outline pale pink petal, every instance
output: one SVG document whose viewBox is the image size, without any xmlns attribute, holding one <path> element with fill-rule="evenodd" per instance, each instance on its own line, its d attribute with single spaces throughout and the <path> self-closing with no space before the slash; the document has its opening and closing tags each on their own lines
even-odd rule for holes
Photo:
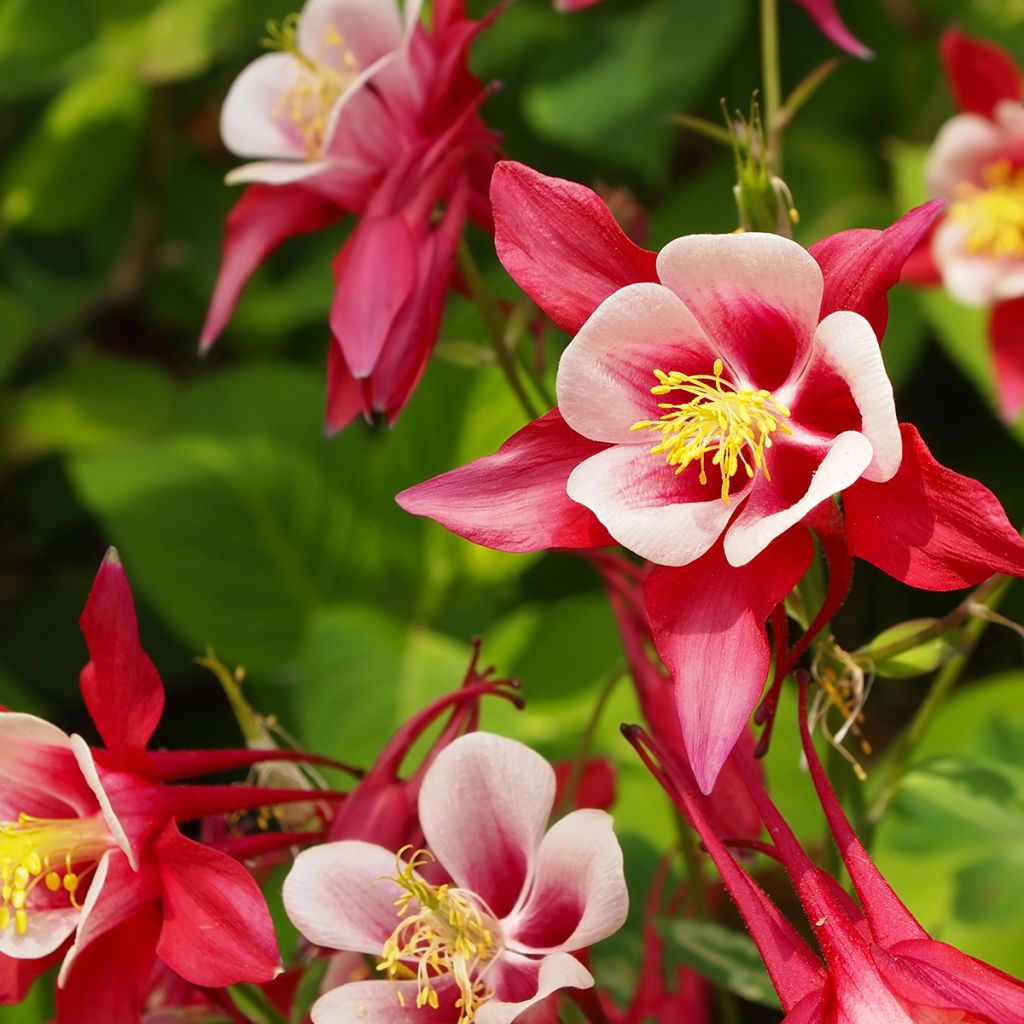
<svg viewBox="0 0 1024 1024">
<path fill-rule="evenodd" d="M 541 843 L 533 881 L 526 901 L 502 922 L 507 947 L 523 953 L 539 953 L 582 949 L 616 932 L 625 921 L 628 911 L 628 895 L 623 874 L 622 852 L 613 830 L 612 818 L 601 810 L 585 809 L 570 813 L 552 826 Z"/>
<path fill-rule="evenodd" d="M 488 733 L 473 733 L 455 740 L 438 755 L 425 775 L 419 797 L 419 819 L 429 848 L 456 883 L 481 897 L 497 917 L 504 917 L 516 905 L 534 870 L 537 853 L 554 801 L 555 775 L 548 761 L 521 743 Z"/>
<path fill-rule="evenodd" d="M 247 163 L 230 171 L 225 178 L 227 184 L 232 185 L 256 182 L 272 185 L 287 185 L 313 178 L 319 175 L 333 173 L 334 163 L 328 160 L 306 161 L 291 161 L 286 162 L 266 160 Z"/>
<path fill-rule="evenodd" d="M 775 390 L 805 361 L 819 317 L 823 291 L 823 274 L 813 257 L 797 243 L 773 234 L 749 232 L 732 235 L 690 235 L 672 241 L 658 254 L 657 267 L 660 280 L 680 296 L 702 327 L 719 355 L 741 378 L 730 382 L 739 386 Z"/>
<path fill-rule="evenodd" d="M 0 818 L 15 821 L 20 813 L 53 818 L 86 816 L 96 812 L 96 804 L 71 752 L 71 738 L 57 727 L 35 716 L 11 712 L 0 713 Z"/>
<path fill-rule="evenodd" d="M 902 439 L 897 418 L 892 388 L 881 355 L 878 341 L 868 321 L 857 313 L 842 311 L 831 314 L 822 321 L 815 334 L 814 355 L 794 389 L 804 392 L 804 401 L 813 402 L 820 370 L 826 368 L 839 376 L 848 387 L 861 416 L 860 432 L 866 436 L 873 449 L 872 460 L 864 475 L 867 479 L 880 482 L 890 479 L 898 470 L 902 454 Z M 793 402 L 784 390 L 775 396 L 786 405 Z"/>
<path fill-rule="evenodd" d="M 745 566 L 766 549 L 770 543 L 799 522 L 816 506 L 847 487 L 862 476 L 873 458 L 871 442 L 861 432 L 847 431 L 836 438 L 812 477 L 805 495 L 793 505 L 768 515 L 761 514 L 761 510 L 752 504 L 745 508 L 725 534 L 724 547 L 727 560 L 733 566 Z M 769 489 L 771 483 L 763 482 L 758 485 Z"/>
<path fill-rule="evenodd" d="M 453 1004 L 458 995 L 455 986 L 441 981 L 434 985 L 442 1004 L 436 1012 L 427 1006 L 420 1008 L 416 1006 L 418 983 L 414 981 L 396 981 L 375 980 L 353 982 L 331 990 L 317 1000 L 311 1011 L 312 1024 L 453 1024 L 459 1015 Z"/>
<path fill-rule="evenodd" d="M 315 62 L 341 72 L 354 70 L 351 60 L 346 60 L 346 50 L 352 55 L 358 68 L 365 68 L 403 45 L 404 29 L 395 0 L 308 0 L 301 14 L 298 27 L 298 42 L 301 52 Z"/>
<path fill-rule="evenodd" d="M 585 323 L 560 358 L 557 381 L 558 406 L 567 424 L 579 433 L 596 441 L 632 444 L 645 442 L 645 437 L 629 430 L 638 420 L 657 419 L 659 399 L 650 392 L 657 383 L 653 371 L 657 369 L 695 374 L 710 374 L 717 353 L 692 315 L 672 291 L 655 283 L 637 283 L 618 290 L 605 300 Z"/>
<path fill-rule="evenodd" d="M 553 953 L 536 960 L 506 952 L 494 961 L 484 979 L 485 984 L 494 991 L 494 996 L 477 1011 L 474 1024 L 510 1024 L 531 1006 L 555 992 L 565 988 L 584 989 L 593 987 L 594 980 L 589 971 L 572 955 L 562 952 Z"/>
<path fill-rule="evenodd" d="M 664 461 L 664 455 L 652 455 L 648 444 L 615 446 L 598 453 L 578 465 L 569 476 L 566 487 L 569 497 L 590 509 L 615 540 L 630 550 L 659 565 L 676 566 L 688 564 L 708 550 L 719 536 L 750 485 L 746 477 L 733 479 L 741 484 L 731 491 L 729 505 L 721 497 L 721 477 L 711 463 L 711 454 L 706 459 L 707 485 L 699 484 L 699 465 L 691 464 L 679 474 Z"/>
<path fill-rule="evenodd" d="M 24 935 L 18 933 L 12 922 L 8 927 L 0 931 L 0 955 L 22 960 L 30 960 L 42 958 L 57 950 L 75 930 L 81 911 L 67 903 L 61 907 L 50 909 L 29 906 L 26 931 Z"/>
<path fill-rule="evenodd" d="M 76 734 L 70 737 L 71 748 L 83 777 L 94 795 L 99 806 L 105 823 L 115 841 L 127 858 L 132 868 L 137 870 L 138 864 L 137 856 L 115 811 L 101 781 L 91 750 L 82 738 Z"/>
<path fill-rule="evenodd" d="M 999 156 L 1003 145 L 1003 134 L 993 121 L 978 114 L 960 114 L 947 121 L 938 133 L 929 155 L 926 167 L 926 180 L 930 195 L 940 198 L 952 199 L 959 184 L 966 182 L 980 183 L 980 170 Z"/>
<path fill-rule="evenodd" d="M 221 137 L 226 147 L 239 156 L 303 161 L 306 156 L 302 139 L 292 120 L 282 108 L 287 92 L 310 74 L 292 55 L 284 53 L 266 53 L 250 63 L 233 82 L 222 107 L 220 123 Z"/>
<path fill-rule="evenodd" d="M 936 230 L 933 241 L 933 254 L 942 272 L 944 285 L 953 297 L 966 305 L 983 306 L 1024 295 L 1024 259 L 997 259 L 990 256 L 972 254 L 968 251 L 965 226 L 947 217 Z"/>
<path fill-rule="evenodd" d="M 405 891 L 392 880 L 398 870 L 395 853 L 376 845 L 357 840 L 344 840 L 321 845 L 299 853 L 284 883 L 283 892 L 285 908 L 291 920 L 308 940 L 325 948 L 378 955 L 399 922 L 394 901 Z"/>
</svg>

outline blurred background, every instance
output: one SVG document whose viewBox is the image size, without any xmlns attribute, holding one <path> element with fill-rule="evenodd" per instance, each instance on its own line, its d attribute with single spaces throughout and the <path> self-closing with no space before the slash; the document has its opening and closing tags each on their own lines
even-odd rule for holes
<svg viewBox="0 0 1024 1024">
<path fill-rule="evenodd" d="M 580 559 L 556 554 L 510 556 L 479 549 L 396 507 L 396 491 L 496 448 L 524 419 L 492 361 L 475 308 L 453 295 L 436 357 L 395 430 L 358 424 L 328 441 L 321 430 L 332 258 L 350 225 L 290 240 L 252 280 L 225 335 L 208 358 L 197 357 L 197 339 L 219 263 L 223 219 L 238 194 L 222 181 L 236 161 L 218 141 L 219 106 L 234 76 L 260 52 L 265 20 L 290 13 L 282 0 L 0 0 L 0 703 L 92 735 L 76 686 L 86 653 L 76 622 L 107 544 L 118 546 L 138 600 L 142 637 L 171 695 L 158 743 L 196 746 L 241 742 L 216 680 L 193 659 L 208 649 L 247 672 L 247 697 L 315 751 L 367 764 L 399 720 L 462 680 L 474 635 L 484 636 L 483 660 L 522 680 L 528 711 L 486 707 L 483 726 L 521 738 L 552 757 L 573 757 L 601 687 L 622 670 L 623 654 L 597 577 Z M 721 122 L 721 99 L 745 112 L 760 78 L 755 0 L 611 0 L 574 16 L 553 13 L 549 0 L 517 0 L 474 47 L 474 70 L 504 85 L 483 110 L 513 159 L 614 193 L 620 211 L 636 200 L 649 248 L 688 232 L 734 230 L 732 153 L 669 120 L 681 111 Z M 876 846 L 882 868 L 932 933 L 1014 973 L 1024 971 L 1024 678 L 1021 636 L 993 626 L 929 737 Z M 845 57 L 786 133 L 784 173 L 801 215 L 796 238 L 806 244 L 849 226 L 883 226 L 923 198 L 923 152 L 953 107 L 940 72 L 935 43 L 947 23 L 1003 44 L 1024 61 L 1024 0 L 839 0 L 850 29 L 878 54 L 867 64 Z M 991 486 L 1015 523 L 1024 523 L 1023 428 L 1007 429 L 994 414 L 984 316 L 942 297 L 896 289 L 885 346 L 901 418 L 915 421 L 940 461 Z M 641 894 L 657 851 L 674 839 L 674 819 L 617 734 L 618 722 L 638 717 L 626 681 L 614 688 L 593 733 L 593 748 L 619 766 L 618 818 Z M 945 613 L 959 598 L 909 591 L 859 563 L 853 593 L 835 627 L 838 642 L 851 649 L 900 619 Z M 822 834 L 816 805 L 799 767 L 790 705 L 785 705 L 768 771 L 780 802 L 812 846 Z M 869 775 L 925 693 L 928 676 L 877 682 L 863 727 L 879 755 L 864 762 Z M 836 52 L 796 3 L 781 4 L 784 85 L 787 91 Z M 517 295 L 480 232 L 469 239 L 497 294 Z M 636 929 L 607 945 L 605 957 L 628 971 Z M 542 341 L 550 374 L 566 338 L 550 328 Z M 1024 617 L 1024 592 L 1011 592 L 1000 611 L 1014 620 Z"/>
</svg>

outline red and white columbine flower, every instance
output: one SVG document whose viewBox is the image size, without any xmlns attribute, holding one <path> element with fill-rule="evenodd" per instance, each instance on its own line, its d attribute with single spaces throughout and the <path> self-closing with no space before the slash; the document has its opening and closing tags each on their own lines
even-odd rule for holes
<svg viewBox="0 0 1024 1024">
<path fill-rule="evenodd" d="M 352 1021 L 409 1022 L 424 1018 L 442 1024 L 508 1024 L 533 1005 L 561 988 L 591 988 L 594 979 L 573 953 L 615 932 L 624 922 L 628 906 L 621 854 L 608 814 L 597 810 L 575 810 L 547 829 L 555 795 L 555 775 L 549 763 L 522 744 L 490 734 L 475 733 L 457 739 L 439 753 L 424 778 L 419 797 L 419 818 L 429 851 L 397 851 L 357 840 L 331 843 L 300 853 L 283 889 L 287 914 L 309 940 L 325 948 L 361 952 L 380 958 L 379 970 L 390 979 L 345 984 L 324 995 L 312 1009 L 314 1024 L 348 1024 Z"/>
<path fill-rule="evenodd" d="M 949 29 L 942 37 L 940 49 L 950 87 L 960 111 L 940 129 L 929 155 L 926 172 L 929 193 L 948 201 L 947 211 L 929 240 L 908 265 L 907 279 L 919 284 L 941 284 L 961 303 L 991 309 L 989 331 L 995 366 L 995 382 L 1003 418 L 1013 421 L 1024 407 L 1024 109 L 1021 104 L 1024 91 L 1021 74 L 1010 55 L 1000 48 Z"/>
<path fill-rule="evenodd" d="M 402 12 L 396 0 L 309 0 L 301 12 L 272 27 L 272 52 L 259 57 L 242 72 L 229 91 L 222 111 L 221 130 L 225 145 L 239 156 L 257 158 L 230 173 L 227 181 L 249 185 L 228 218 L 223 260 L 200 343 L 205 351 L 225 327 L 246 281 L 273 249 L 290 236 L 329 226 L 350 212 L 361 218 L 334 260 L 337 287 L 329 320 L 334 338 L 329 349 L 327 428 L 342 429 L 355 415 L 382 412 L 393 422 L 416 386 L 434 345 L 462 231 L 469 217 L 490 228 L 485 189 L 493 163 L 494 138 L 476 114 L 487 94 L 465 66 L 469 45 L 490 19 L 474 22 L 466 18 L 463 0 L 439 0 L 431 6 L 431 31 L 419 22 L 421 2 L 409 0 Z"/>
<path fill-rule="evenodd" d="M 498 256 L 518 283 L 556 323 L 575 335 L 560 362 L 557 381 L 559 406 L 512 437 L 499 452 L 400 493 L 398 503 L 480 544 L 510 551 L 603 546 L 617 542 L 656 564 L 645 583 L 645 601 L 656 645 L 671 674 L 687 752 L 701 787 L 708 792 L 762 692 L 770 654 L 764 623 L 804 573 L 812 555 L 807 519 L 832 508 L 832 495 L 843 494 L 848 549 L 910 585 L 939 590 L 968 586 L 997 571 L 1024 574 L 1024 545 L 989 490 L 936 464 L 913 426 L 896 422 L 892 391 L 877 347 L 887 318 L 886 292 L 936 213 L 938 202 L 912 212 L 885 231 L 854 230 L 826 239 L 808 251 L 779 236 L 755 233 L 677 238 L 656 255 L 631 244 L 594 192 L 516 164 L 501 163 L 492 182 Z"/>
<path fill-rule="evenodd" d="M 272 921 L 257 884 L 237 859 L 248 855 L 250 841 L 243 838 L 225 845 L 232 855 L 181 835 L 177 823 L 309 797 L 307 792 L 238 786 L 167 785 L 178 780 L 249 765 L 277 754 L 294 758 L 294 752 L 229 750 L 168 752 L 146 749 L 163 711 L 164 691 L 155 667 L 140 646 L 131 591 L 117 556 L 111 551 L 100 569 L 81 620 L 91 658 L 81 674 L 82 695 L 106 747 L 98 750 L 33 715 L 0 712 L 0 1002 L 20 1002 L 37 976 L 64 955 L 58 979 L 57 1024 L 136 1024 L 158 959 L 194 985 L 215 988 L 235 983 L 269 981 L 278 973 L 279 957 Z M 278 845 L 286 848 L 309 837 L 282 834 Z M 256 836 L 254 853 L 268 848 L 268 836 Z"/>
</svg>

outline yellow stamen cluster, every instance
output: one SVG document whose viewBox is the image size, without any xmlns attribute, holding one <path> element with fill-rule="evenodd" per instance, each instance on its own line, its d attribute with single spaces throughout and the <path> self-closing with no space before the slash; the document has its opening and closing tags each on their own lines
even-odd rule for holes
<svg viewBox="0 0 1024 1024">
<path fill-rule="evenodd" d="M 987 166 L 982 173 L 982 187 L 966 183 L 959 185 L 949 215 L 953 221 L 962 224 L 966 233 L 966 248 L 971 254 L 992 256 L 998 258 L 1024 258 L 1024 168 L 1015 168 L 1005 159 Z"/>
<path fill-rule="evenodd" d="M 73 819 L 42 819 L 21 813 L 15 821 L 0 821 L 0 930 L 6 930 L 13 924 L 17 934 L 25 935 L 29 921 L 28 899 L 40 882 L 52 893 L 63 891 L 75 908 L 81 909 L 77 894 L 83 881 L 91 872 L 102 855 L 114 843 L 100 817 Z"/>
<path fill-rule="evenodd" d="M 439 999 L 434 984 L 439 977 L 451 976 L 461 993 L 456 1005 L 460 1012 L 457 1024 L 470 1024 L 479 1008 L 491 995 L 478 975 L 500 950 L 500 932 L 494 919 L 481 905 L 475 894 L 446 885 L 433 886 L 416 875 L 416 870 L 432 859 L 427 850 L 416 851 L 405 864 L 400 858 L 410 848 L 406 847 L 398 854 L 397 873 L 392 879 L 404 890 L 395 903 L 400 922 L 384 946 L 379 970 L 387 972 L 390 978 L 408 978 L 414 968 L 418 987 L 416 1006 L 438 1009 Z"/>
<path fill-rule="evenodd" d="M 711 375 L 690 375 L 677 371 L 653 370 L 659 384 L 651 388 L 651 394 L 662 396 L 678 391 L 689 397 L 689 401 L 677 404 L 659 403 L 658 409 L 668 410 L 656 421 L 646 420 L 633 424 L 631 430 L 646 430 L 662 436 L 660 442 L 650 450 L 651 454 L 665 456 L 665 462 L 679 474 L 694 461 L 700 462 L 700 483 L 707 484 L 705 456 L 712 451 L 711 464 L 720 468 L 722 481 L 721 498 L 728 505 L 731 482 L 741 466 L 750 479 L 758 469 L 770 480 L 765 453 L 772 445 L 772 433 L 792 433 L 784 421 L 792 413 L 766 390 L 740 389 L 722 378 L 723 362 L 716 358 Z"/>
<path fill-rule="evenodd" d="M 266 47 L 292 55 L 300 65 L 297 80 L 282 92 L 270 115 L 277 121 L 287 116 L 301 137 L 306 158 L 314 161 L 322 156 L 330 115 L 337 101 L 359 74 L 358 61 L 335 26 L 331 23 L 324 29 L 324 42 L 329 49 L 338 51 L 337 67 L 319 63 L 301 50 L 298 41 L 299 14 L 292 14 L 278 22 L 267 22 L 267 37 L 262 41 Z"/>
</svg>

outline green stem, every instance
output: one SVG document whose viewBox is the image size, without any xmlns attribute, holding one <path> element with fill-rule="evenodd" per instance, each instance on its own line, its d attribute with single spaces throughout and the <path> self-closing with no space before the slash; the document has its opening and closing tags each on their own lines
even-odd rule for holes
<svg viewBox="0 0 1024 1024">
<path fill-rule="evenodd" d="M 777 0 L 760 0 L 762 65 L 764 103 L 764 119 L 769 152 L 767 161 L 776 174 L 781 170 L 781 140 L 778 133 L 778 122 L 782 99 Z"/>
<path fill-rule="evenodd" d="M 524 411 L 531 420 L 537 418 L 540 413 L 522 382 L 513 356 L 507 345 L 502 315 L 476 263 L 468 244 L 463 239 L 458 248 L 458 263 L 471 295 L 479 310 L 500 367 Z"/>
<path fill-rule="evenodd" d="M 289 1020 L 273 1007 L 259 988 L 252 984 L 244 983 L 228 987 L 227 993 L 238 1010 L 253 1024 L 289 1024 Z"/>
<path fill-rule="evenodd" d="M 989 624 L 985 618 L 974 616 L 963 629 L 963 644 L 960 651 L 947 662 L 936 676 L 927 694 L 906 731 L 897 743 L 890 760 L 886 779 L 867 818 L 872 834 L 884 817 L 899 790 L 900 785 L 909 768 L 915 752 L 931 726 L 937 713 L 960 678 L 981 637 Z M 972 604 L 982 603 L 993 609 L 997 608 L 1012 581 L 1003 575 L 988 580 L 972 594 Z M 984 587 L 986 591 L 980 600 L 979 595 Z"/>
</svg>

